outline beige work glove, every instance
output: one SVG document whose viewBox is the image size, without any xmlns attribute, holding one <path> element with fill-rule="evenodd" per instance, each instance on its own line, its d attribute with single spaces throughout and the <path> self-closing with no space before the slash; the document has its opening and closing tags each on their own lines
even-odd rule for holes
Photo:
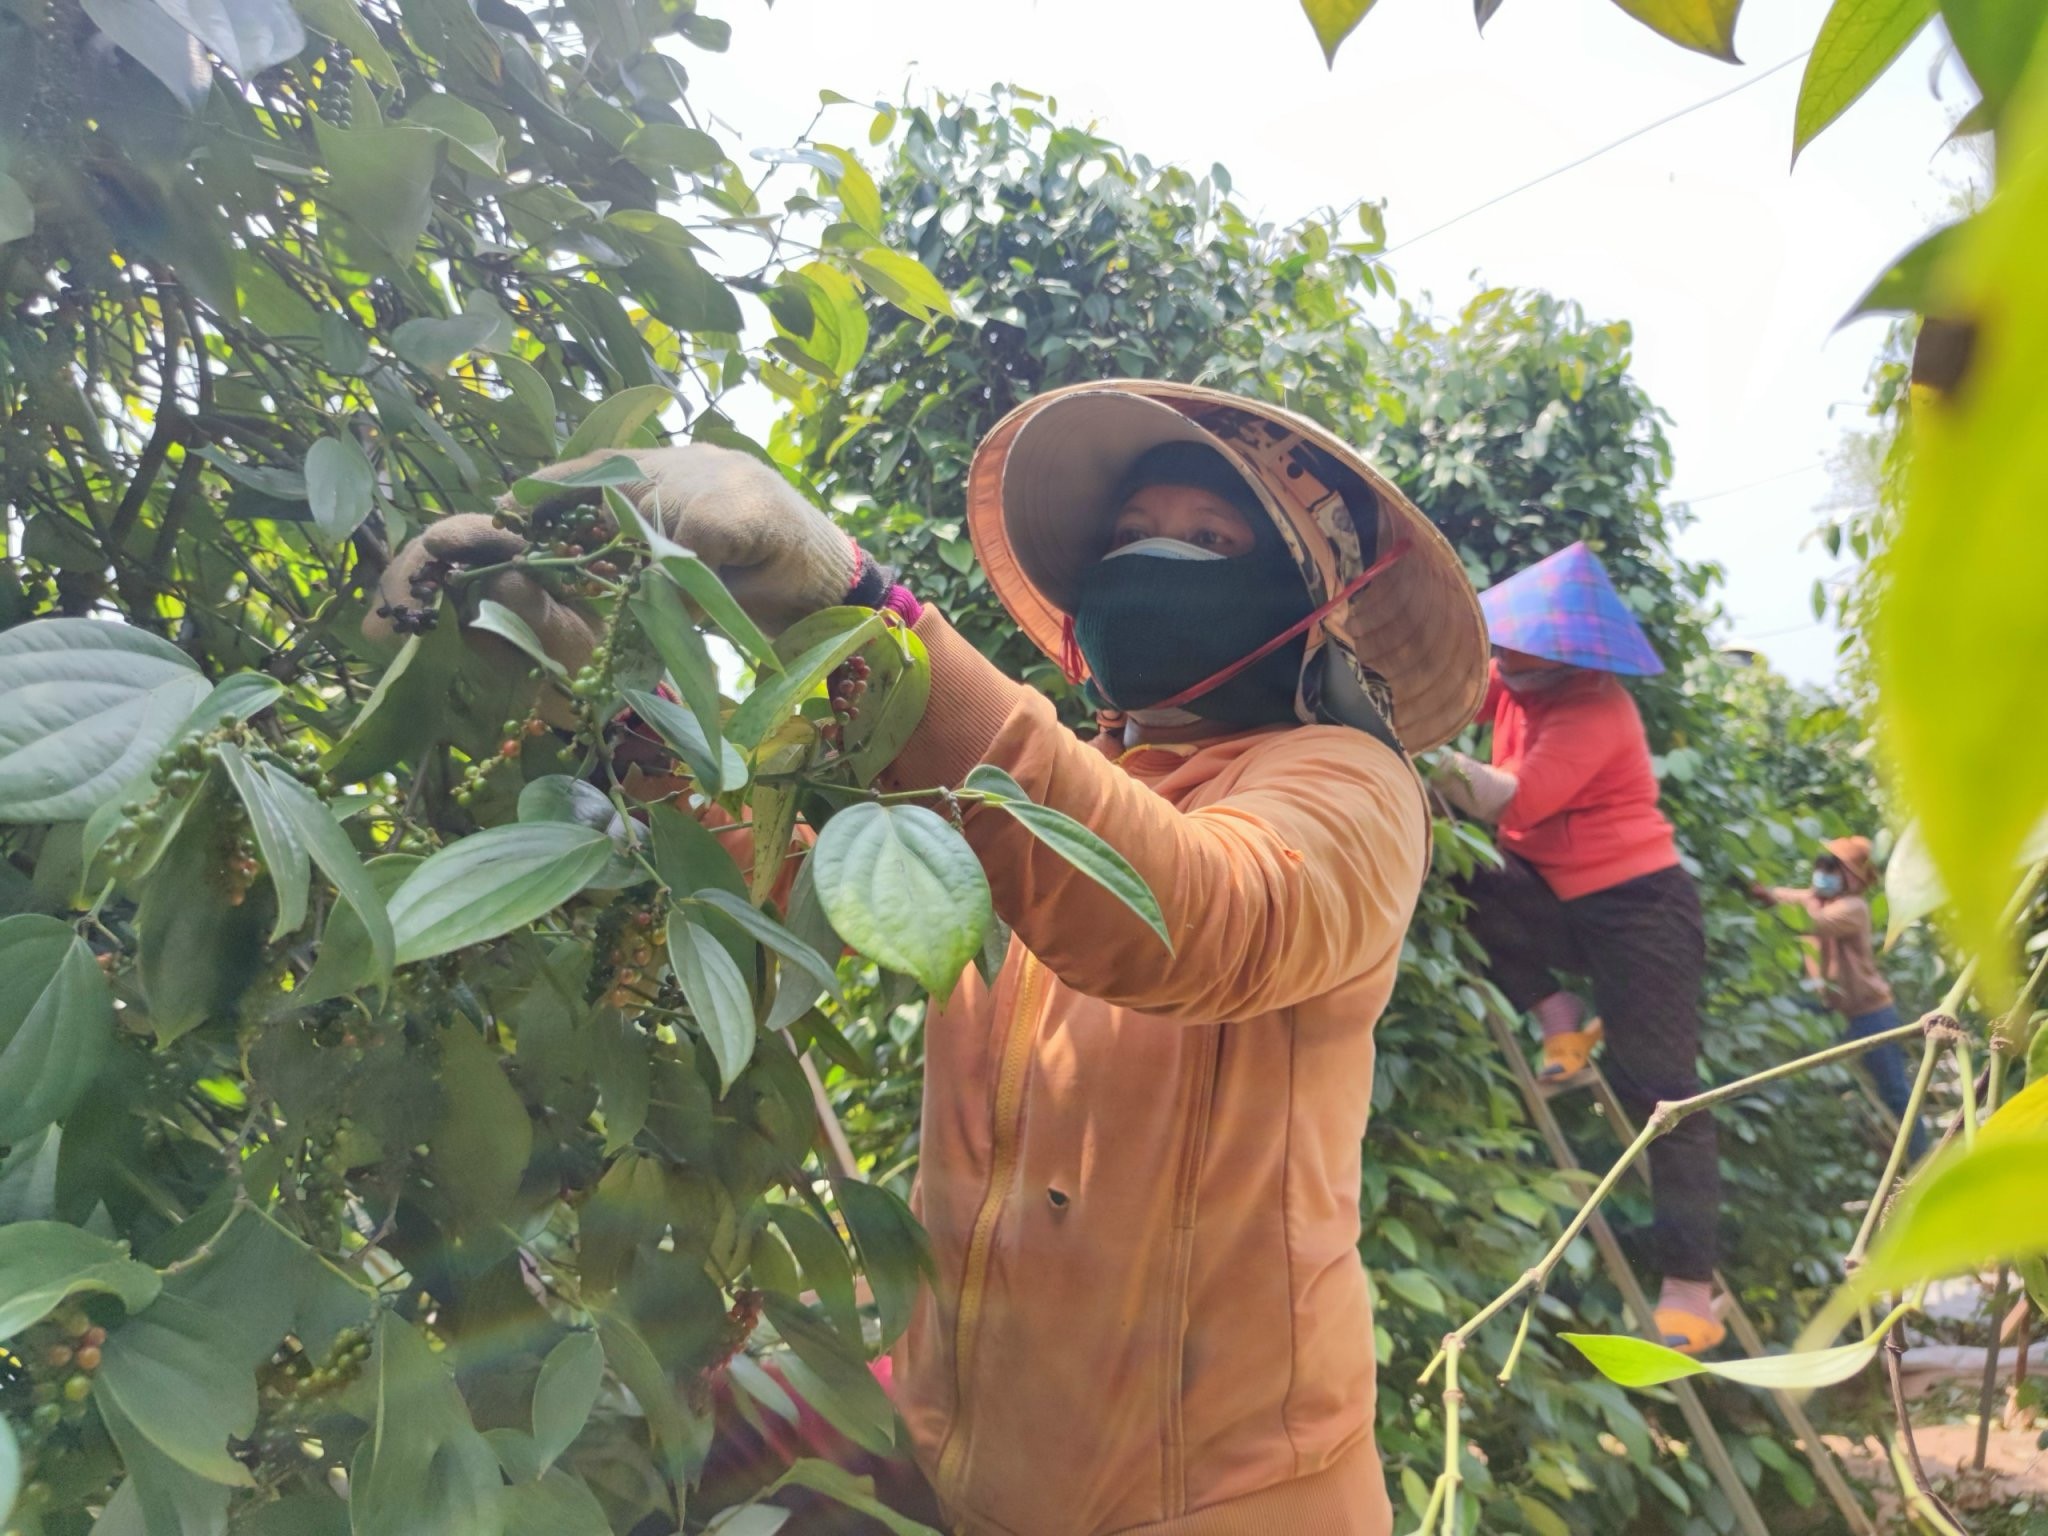
<svg viewBox="0 0 2048 1536">
<path fill-rule="evenodd" d="M 557 476 L 624 451 L 649 477 L 619 487 L 644 518 L 713 567 L 744 609 L 772 636 L 812 612 L 843 602 L 858 570 L 853 543 L 771 469 L 747 454 L 707 444 L 648 450 L 604 450 L 540 470 L 538 478 Z M 372 641 L 389 641 L 418 627 L 420 614 L 454 570 L 508 562 L 529 547 L 523 535 L 477 513 L 440 518 L 402 548 L 380 579 L 377 601 L 363 621 L 363 633 Z M 484 578 L 474 596 L 498 601 L 526 621 L 552 657 L 573 675 L 587 663 L 597 643 L 597 622 L 586 606 L 557 597 L 538 577 L 507 570 Z M 510 667 L 525 665 L 517 649 L 497 637 L 471 631 L 469 641 Z M 569 726 L 575 719 L 567 700 L 548 690 L 540 702 L 549 722 Z M 542 508 L 601 500 L 601 491 L 580 488 Z M 508 496 L 500 503 L 507 513 L 525 515 Z"/>
<path fill-rule="evenodd" d="M 1433 762 L 1438 771 L 1431 783 L 1451 805 L 1468 816 L 1491 824 L 1497 822 L 1510 804 L 1518 787 L 1518 780 L 1514 775 L 1479 762 L 1463 753 L 1448 749 L 1434 756 Z"/>
</svg>

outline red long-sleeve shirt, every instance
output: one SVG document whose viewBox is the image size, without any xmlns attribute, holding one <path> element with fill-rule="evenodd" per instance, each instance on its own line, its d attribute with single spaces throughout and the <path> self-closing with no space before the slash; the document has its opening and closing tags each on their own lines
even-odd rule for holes
<svg viewBox="0 0 2048 1536">
<path fill-rule="evenodd" d="M 1559 898 L 1569 901 L 1678 864 L 1672 826 L 1658 808 L 1659 793 L 1639 712 L 1632 697 L 1613 674 L 1585 671 L 1546 691 L 1515 694 L 1502 684 L 1497 663 L 1479 720 L 1493 723 L 1492 766 L 1516 776 L 1518 788 L 1497 823 L 1499 844 L 1532 864 Z"/>
</svg>

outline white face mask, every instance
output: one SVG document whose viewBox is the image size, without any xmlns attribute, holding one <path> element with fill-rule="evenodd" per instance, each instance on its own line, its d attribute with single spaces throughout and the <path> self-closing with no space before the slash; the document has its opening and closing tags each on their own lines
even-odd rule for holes
<svg viewBox="0 0 2048 1536">
<path fill-rule="evenodd" d="M 1161 558 L 1188 560 L 1216 560 L 1226 558 L 1217 551 L 1205 549 L 1185 541 L 1163 536 L 1151 536 L 1114 548 L 1104 555 L 1105 560 L 1132 555 L 1146 555 Z"/>
</svg>

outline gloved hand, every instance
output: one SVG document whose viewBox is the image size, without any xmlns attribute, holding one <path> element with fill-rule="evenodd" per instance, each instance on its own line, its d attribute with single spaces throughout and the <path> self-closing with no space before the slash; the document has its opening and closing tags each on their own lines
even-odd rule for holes
<svg viewBox="0 0 2048 1536">
<path fill-rule="evenodd" d="M 1440 772 L 1432 781 L 1433 786 L 1457 809 L 1467 815 L 1489 823 L 1497 822 L 1512 800 L 1518 786 L 1516 776 L 1480 763 L 1463 753 L 1447 749 L 1432 758 Z"/>
<path fill-rule="evenodd" d="M 767 466 L 745 453 L 706 444 L 647 450 L 603 450 L 541 470 L 543 479 L 625 452 L 648 476 L 620 487 L 643 517 L 712 566 L 749 614 L 772 636 L 812 612 L 846 601 L 861 564 L 854 544 Z M 400 550 L 379 581 L 378 600 L 362 627 L 372 641 L 390 641 L 415 627 L 415 616 L 454 570 L 511 561 L 529 546 L 520 534 L 476 513 L 441 518 Z M 499 602 L 523 618 L 553 658 L 572 674 L 586 665 L 597 643 L 597 622 L 585 606 L 558 598 L 540 579 L 517 570 L 484 577 L 476 595 Z M 565 700 L 544 692 L 541 711 L 553 724 L 568 725 L 575 719 Z M 519 665 L 517 651 L 495 636 L 471 634 L 471 643 L 502 653 L 506 666 Z M 563 502 L 599 500 L 595 489 L 564 493 Z M 500 502 L 509 513 L 523 511 L 509 497 Z"/>
</svg>

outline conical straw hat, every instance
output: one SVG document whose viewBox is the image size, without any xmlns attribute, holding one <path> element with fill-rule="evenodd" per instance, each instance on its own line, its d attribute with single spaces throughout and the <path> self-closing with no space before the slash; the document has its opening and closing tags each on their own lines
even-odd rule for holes
<svg viewBox="0 0 2048 1536">
<path fill-rule="evenodd" d="M 1115 491 L 1139 456 L 1165 441 L 1208 444 L 1241 470 L 1285 537 L 1317 605 L 1323 603 L 1400 545 L 1401 555 L 1310 633 L 1304 683 L 1341 666 L 1368 696 L 1391 699 L 1391 723 L 1406 751 L 1421 752 L 1452 738 L 1473 718 L 1487 690 L 1488 642 L 1477 599 L 1458 556 L 1432 523 L 1354 450 L 1319 426 L 1280 408 L 1197 386 L 1111 379 L 1052 390 L 1011 411 L 981 442 L 971 466 L 967 498 L 969 532 L 991 585 L 1007 610 L 1041 651 L 1059 659 L 1074 579 L 1107 550 Z M 1303 720 L 1319 718 L 1306 696 L 1297 703 Z M 1315 686 L 1328 699 L 1346 688 L 1325 681 Z"/>
</svg>

